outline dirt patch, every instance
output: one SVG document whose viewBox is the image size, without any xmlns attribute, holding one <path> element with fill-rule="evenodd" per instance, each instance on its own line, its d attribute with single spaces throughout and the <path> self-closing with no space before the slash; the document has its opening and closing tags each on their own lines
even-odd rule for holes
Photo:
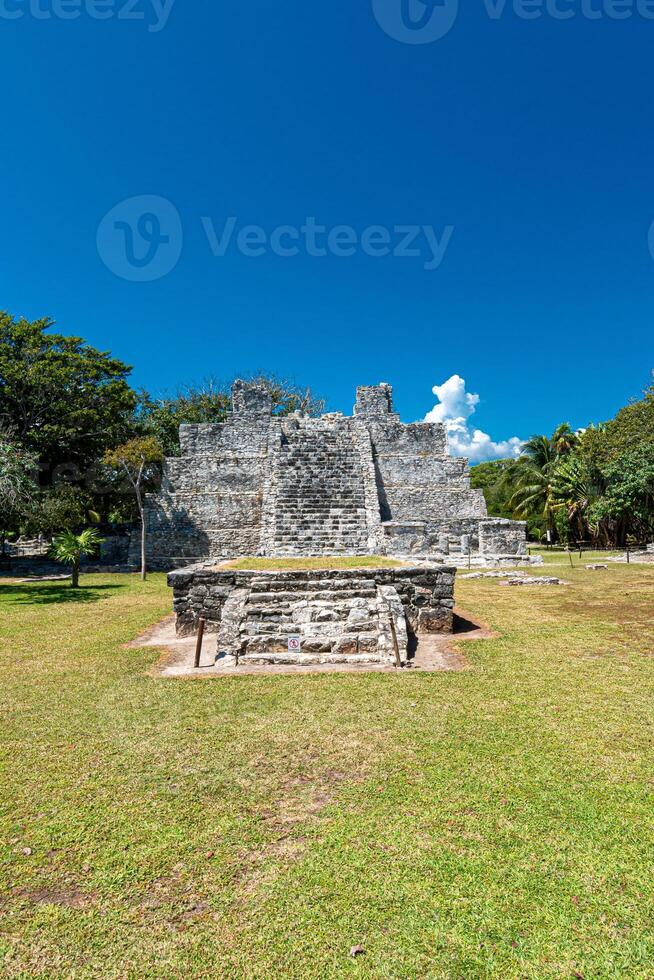
<svg viewBox="0 0 654 980">
<path fill-rule="evenodd" d="M 163 656 L 149 672 L 152 677 L 185 678 L 194 680 L 229 676 L 337 673 L 364 673 L 375 672 L 398 673 L 394 665 L 385 663 L 357 664 L 284 665 L 254 664 L 235 666 L 230 662 L 215 659 L 215 636 L 206 633 L 199 668 L 195 669 L 194 664 L 196 640 L 195 636 L 177 637 L 175 630 L 175 617 L 170 615 L 148 629 L 139 637 L 124 646 L 129 649 L 155 647 L 164 650 Z M 421 634 L 407 670 L 399 673 L 407 673 L 414 669 L 425 671 L 456 671 L 465 669 L 467 665 L 465 658 L 456 644 L 456 640 L 477 640 L 493 638 L 496 634 L 484 623 L 475 620 L 468 614 L 458 608 L 455 613 L 453 634 Z"/>
<path fill-rule="evenodd" d="M 631 594 L 625 593 L 609 600 L 597 599 L 584 596 L 583 601 L 563 602 L 560 606 L 561 611 L 584 620 L 600 621 L 617 627 L 639 625 L 650 628 L 654 623 L 651 603 L 644 597 L 642 603 L 633 602 Z"/>
<path fill-rule="evenodd" d="M 160 621 L 147 629 L 147 630 L 134 640 L 124 644 L 124 648 L 129 649 L 136 649 L 149 646 L 169 645 L 171 639 L 176 639 L 175 630 L 175 614 L 170 614 Z"/>
<path fill-rule="evenodd" d="M 93 903 L 93 897 L 74 885 L 50 889 L 45 887 L 33 890 L 25 888 L 13 889 L 12 898 L 41 905 L 51 905 L 80 910 L 88 909 Z"/>
<path fill-rule="evenodd" d="M 338 788 L 344 781 L 355 782 L 363 778 L 363 771 L 355 770 L 349 776 L 336 770 L 330 770 L 316 779 L 303 775 L 291 778 L 283 784 L 274 806 L 266 809 L 260 815 L 263 826 L 273 839 L 256 849 L 242 850 L 239 854 L 239 864 L 234 876 L 234 882 L 245 899 L 264 886 L 270 884 L 292 864 L 301 858 L 307 847 L 306 831 L 311 828 L 319 821 L 322 811 L 335 801 Z"/>
<path fill-rule="evenodd" d="M 413 664 L 414 669 L 426 671 L 458 671 L 466 669 L 468 665 L 463 654 L 456 644 L 456 640 L 480 640 L 493 638 L 497 635 L 485 624 L 475 621 L 464 611 L 455 609 L 453 634 L 424 634 L 419 637 Z"/>
<path fill-rule="evenodd" d="M 193 882 L 184 882 L 181 873 L 181 866 L 176 866 L 170 875 L 157 878 L 146 889 L 137 908 L 139 919 L 157 915 L 165 909 L 169 912 L 166 922 L 168 928 L 173 932 L 185 931 L 197 921 L 212 913 L 207 898 L 197 895 Z"/>
</svg>

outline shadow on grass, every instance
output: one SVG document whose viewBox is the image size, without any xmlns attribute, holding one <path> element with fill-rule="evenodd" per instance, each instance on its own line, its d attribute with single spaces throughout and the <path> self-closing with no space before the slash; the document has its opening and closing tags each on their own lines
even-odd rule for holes
<svg viewBox="0 0 654 980">
<path fill-rule="evenodd" d="M 108 584 L 87 586 L 82 585 L 74 590 L 69 583 L 34 584 L 30 583 L 10 584 L 5 585 L 0 582 L 0 597 L 7 598 L 14 603 L 36 605 L 41 604 L 64 603 L 70 602 L 85 603 L 97 602 L 104 598 L 110 593 L 122 587 L 118 584 Z"/>
</svg>

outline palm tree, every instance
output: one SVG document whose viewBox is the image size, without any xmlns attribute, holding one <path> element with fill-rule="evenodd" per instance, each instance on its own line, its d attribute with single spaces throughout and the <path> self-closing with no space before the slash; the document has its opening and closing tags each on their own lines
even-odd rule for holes
<svg viewBox="0 0 654 980">
<path fill-rule="evenodd" d="M 546 435 L 534 435 L 523 445 L 522 455 L 526 460 L 542 471 L 547 467 L 552 465 L 556 458 L 556 451 L 552 442 Z"/>
<path fill-rule="evenodd" d="M 555 492 L 554 485 L 555 474 L 562 461 L 567 460 L 578 442 L 578 438 L 568 423 L 561 423 L 550 437 L 543 435 L 533 435 L 524 445 L 521 457 L 511 467 L 509 477 L 515 489 L 514 493 L 509 502 L 517 517 L 541 516 L 545 518 L 547 528 L 552 534 L 555 529 L 555 511 L 563 505 Z"/>
<path fill-rule="evenodd" d="M 592 504 L 602 496 L 603 489 L 600 475 L 594 471 L 577 455 L 571 455 L 560 459 L 553 473 L 552 488 L 553 496 L 559 507 L 565 507 L 571 524 L 576 525 L 579 538 L 583 539 L 588 526 L 586 515 Z"/>
<path fill-rule="evenodd" d="M 548 531 L 553 532 L 555 527 L 554 515 L 556 507 L 552 490 L 552 463 L 547 463 L 541 468 L 529 458 L 525 456 L 517 460 L 512 468 L 512 479 L 515 489 L 508 505 L 513 509 L 517 517 L 524 518 L 537 515 L 544 516 Z"/>
<path fill-rule="evenodd" d="M 571 428 L 568 422 L 559 425 L 555 430 L 550 440 L 552 446 L 557 456 L 566 456 L 575 449 L 579 441 L 576 433 Z"/>
<path fill-rule="evenodd" d="M 53 558 L 58 561 L 70 564 L 72 568 L 72 588 L 77 588 L 79 584 L 80 564 L 81 558 L 93 554 L 102 541 L 96 529 L 88 528 L 78 534 L 68 530 L 61 533 L 55 537 L 50 552 Z"/>
</svg>

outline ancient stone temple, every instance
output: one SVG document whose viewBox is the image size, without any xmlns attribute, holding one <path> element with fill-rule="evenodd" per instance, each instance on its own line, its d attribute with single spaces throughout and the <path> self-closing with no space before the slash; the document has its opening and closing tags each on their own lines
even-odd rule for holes
<svg viewBox="0 0 654 980">
<path fill-rule="evenodd" d="M 468 460 L 448 456 L 445 426 L 431 423 L 403 424 L 394 410 L 390 385 L 358 388 L 353 417 L 334 413 L 315 418 L 296 414 L 282 418 L 273 414 L 271 398 L 262 387 L 238 381 L 233 388 L 233 410 L 225 424 L 188 425 L 180 427 L 181 457 L 166 460 L 161 492 L 147 499 L 147 517 L 150 566 L 167 569 L 210 559 L 253 555 L 287 556 L 357 554 L 439 557 L 455 562 L 470 555 L 524 556 L 526 537 L 524 523 L 489 519 L 482 491 L 471 489 Z"/>
</svg>

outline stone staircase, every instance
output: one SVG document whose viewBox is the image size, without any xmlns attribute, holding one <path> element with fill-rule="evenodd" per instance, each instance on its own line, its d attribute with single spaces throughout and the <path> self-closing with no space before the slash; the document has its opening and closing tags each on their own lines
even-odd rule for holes
<svg viewBox="0 0 654 980">
<path fill-rule="evenodd" d="M 275 460 L 275 498 L 272 535 L 274 554 L 282 556 L 338 554 L 365 554 L 369 550 L 362 462 L 351 432 L 347 426 L 320 427 L 312 426 L 312 419 L 284 427 Z"/>
<path fill-rule="evenodd" d="M 296 579 L 286 577 L 282 582 L 275 578 L 258 580 L 248 590 L 238 590 L 226 605 L 218 635 L 218 653 L 237 657 L 239 663 L 289 663 L 294 664 L 395 662 L 395 645 L 391 625 L 393 619 L 401 660 L 406 658 L 408 638 L 402 603 L 395 589 L 385 585 L 378 586 L 370 577 L 308 581 L 299 574 Z M 289 638 L 299 639 L 299 649 L 289 650 Z"/>
</svg>

